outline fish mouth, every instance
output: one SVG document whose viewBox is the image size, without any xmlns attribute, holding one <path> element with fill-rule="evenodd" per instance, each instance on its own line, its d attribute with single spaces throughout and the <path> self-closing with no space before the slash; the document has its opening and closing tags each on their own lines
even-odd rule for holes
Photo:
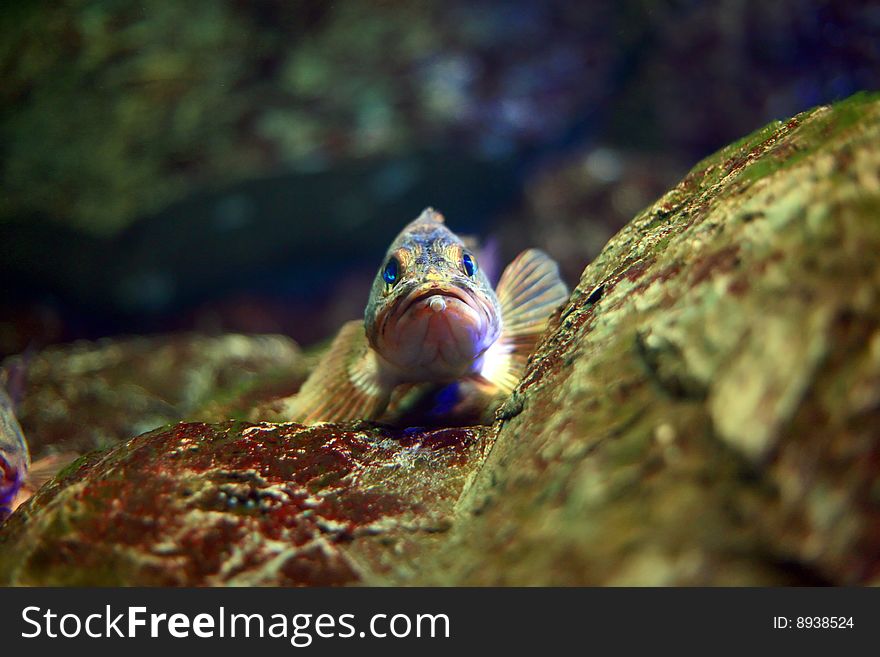
<svg viewBox="0 0 880 657">
<path fill-rule="evenodd" d="M 414 318 L 422 314 L 417 306 L 421 303 L 426 303 L 426 310 L 431 307 L 429 299 L 436 297 L 440 300 L 458 302 L 483 318 L 487 325 L 491 322 L 488 310 L 474 292 L 453 285 L 436 282 L 421 284 L 414 287 L 386 309 L 379 318 L 376 336 L 383 340 L 393 331 L 395 326 L 406 318 Z M 439 304 L 444 311 L 455 303 Z"/>
<path fill-rule="evenodd" d="M 477 291 L 447 283 L 432 282 L 419 285 L 401 296 L 393 310 L 385 317 L 378 335 L 378 352 L 391 364 L 407 376 L 414 375 L 429 380 L 454 380 L 468 371 L 487 346 L 487 337 L 492 333 L 493 325 L 491 310 L 482 300 Z"/>
<path fill-rule="evenodd" d="M 439 296 L 455 299 L 471 307 L 478 307 L 473 296 L 456 287 L 444 286 L 437 284 L 433 284 L 428 287 L 421 286 L 409 294 L 404 300 L 398 315 L 402 316 L 409 312 L 415 305 L 432 297 Z"/>
<path fill-rule="evenodd" d="M 487 297 L 481 289 L 448 281 L 424 281 L 402 292 L 379 319 L 372 332 L 368 326 L 367 335 L 371 345 L 402 381 L 450 381 L 460 378 L 473 369 L 477 360 L 497 338 L 500 326 L 491 297 Z"/>
</svg>

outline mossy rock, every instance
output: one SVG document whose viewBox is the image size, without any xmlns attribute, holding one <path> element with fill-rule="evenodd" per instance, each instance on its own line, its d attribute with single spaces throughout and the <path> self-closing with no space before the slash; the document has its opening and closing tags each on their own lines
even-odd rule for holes
<svg viewBox="0 0 880 657">
<path fill-rule="evenodd" d="M 539 347 L 515 395 L 520 412 L 496 424 L 494 450 L 459 505 L 462 515 L 434 582 L 465 584 L 877 584 L 880 578 L 880 260 L 880 95 L 863 93 L 835 106 L 817 108 L 767 127 L 699 163 L 681 183 L 633 219 L 585 270 L 571 300 Z"/>
</svg>

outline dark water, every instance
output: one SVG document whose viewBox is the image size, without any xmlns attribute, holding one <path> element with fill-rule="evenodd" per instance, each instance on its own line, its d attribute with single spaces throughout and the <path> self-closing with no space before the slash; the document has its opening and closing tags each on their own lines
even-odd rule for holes
<svg viewBox="0 0 880 657">
<path fill-rule="evenodd" d="M 880 89 L 880 6 L 872 2 L 604 1 L 280 2 L 110 2 L 7 3 L 0 17 L 2 200 L 0 204 L 0 355 L 73 338 L 177 330 L 284 332 L 303 342 L 318 340 L 361 312 L 371 277 L 386 245 L 404 223 L 430 204 L 444 213 L 453 229 L 491 239 L 504 260 L 527 246 L 540 246 L 559 259 L 570 284 L 611 234 L 705 155 L 768 122 L 864 89 Z"/>
</svg>

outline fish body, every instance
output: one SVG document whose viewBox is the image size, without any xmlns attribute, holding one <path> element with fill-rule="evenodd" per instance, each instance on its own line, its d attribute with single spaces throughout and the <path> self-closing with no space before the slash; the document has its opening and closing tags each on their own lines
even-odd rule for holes
<svg viewBox="0 0 880 657">
<path fill-rule="evenodd" d="M 540 250 L 525 250 L 505 269 L 495 290 L 466 243 L 446 226 L 443 216 L 429 207 L 403 229 L 390 246 L 374 279 L 363 319 L 350 322 L 343 327 L 297 395 L 287 405 L 286 416 L 304 424 L 359 419 L 380 419 L 397 391 L 416 384 L 446 384 L 463 381 L 491 396 L 507 395 L 522 376 L 526 361 L 554 310 L 568 298 L 568 290 L 560 278 L 556 263 Z"/>
</svg>

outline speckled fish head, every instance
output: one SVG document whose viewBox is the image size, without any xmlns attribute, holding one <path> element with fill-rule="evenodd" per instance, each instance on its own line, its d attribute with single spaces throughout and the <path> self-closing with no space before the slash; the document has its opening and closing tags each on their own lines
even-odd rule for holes
<svg viewBox="0 0 880 657">
<path fill-rule="evenodd" d="M 483 353 L 498 339 L 501 329 L 501 311 L 494 290 L 478 264 L 475 255 L 467 249 L 460 239 L 444 225 L 442 215 L 428 208 L 399 234 L 387 252 L 374 281 L 365 314 L 366 333 L 370 344 L 382 358 L 395 368 L 401 379 L 442 381 L 456 379 L 470 372 Z"/>
</svg>

